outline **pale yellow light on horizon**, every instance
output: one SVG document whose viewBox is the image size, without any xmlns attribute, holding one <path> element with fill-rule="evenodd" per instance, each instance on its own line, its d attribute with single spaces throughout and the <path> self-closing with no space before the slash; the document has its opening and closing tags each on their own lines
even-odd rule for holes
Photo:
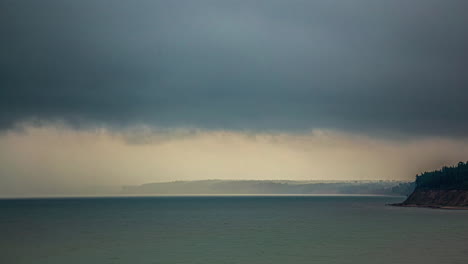
<svg viewBox="0 0 468 264">
<path fill-rule="evenodd" d="M 161 131 L 138 128 L 117 133 L 105 129 L 93 130 L 75 130 L 64 127 L 63 126 L 26 127 L 23 132 L 10 132 L 0 135 L 0 195 L 4 194 L 27 195 L 35 192 L 46 193 L 59 193 L 78 191 L 93 185 L 109 185 L 116 186 L 141 184 L 151 182 L 211 179 L 312 180 L 413 180 L 416 173 L 437 168 L 445 164 L 452 164 L 468 159 L 468 142 L 464 140 L 430 138 L 408 141 L 386 140 L 333 131 L 317 130 L 302 134 L 286 133 L 261 133 L 222 131 Z"/>
</svg>

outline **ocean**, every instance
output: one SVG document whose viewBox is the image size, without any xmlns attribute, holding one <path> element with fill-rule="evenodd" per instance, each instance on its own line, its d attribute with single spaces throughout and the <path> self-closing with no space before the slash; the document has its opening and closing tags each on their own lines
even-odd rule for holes
<svg viewBox="0 0 468 264">
<path fill-rule="evenodd" d="M 468 211 L 391 207 L 384 204 L 401 202 L 405 197 L 363 196 L 200 196 L 188 197 L 173 197 L 60 198 L 26 199 L 0 199 L 0 264 L 28 263 L 41 264 L 107 263 L 216 264 L 228 263 L 283 264 L 306 263 L 353 263 L 357 264 L 372 263 L 468 263 Z"/>
</svg>

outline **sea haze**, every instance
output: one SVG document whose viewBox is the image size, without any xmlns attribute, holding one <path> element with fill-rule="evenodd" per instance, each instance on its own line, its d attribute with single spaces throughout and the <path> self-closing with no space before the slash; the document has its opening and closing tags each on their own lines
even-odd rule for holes
<svg viewBox="0 0 468 264">
<path fill-rule="evenodd" d="M 468 252 L 466 245 L 468 238 L 468 211 L 458 211 L 392 207 L 383 205 L 402 201 L 403 197 L 373 196 L 232 196 L 204 197 L 195 197 L 80 198 L 50 199 L 0 199 L 0 263 L 115 263 L 260 263 L 270 264 L 281 263 L 392 263 L 466 263 Z"/>
<path fill-rule="evenodd" d="M 414 183 L 397 181 L 303 181 L 279 180 L 275 181 L 271 180 L 204 180 L 202 181 L 182 181 L 155 183 L 150 183 L 134 186 L 124 186 L 119 194 L 124 195 L 144 194 L 149 195 L 211 194 L 278 194 L 349 194 L 392 195 L 407 195 L 411 194 L 414 188 Z"/>
</svg>

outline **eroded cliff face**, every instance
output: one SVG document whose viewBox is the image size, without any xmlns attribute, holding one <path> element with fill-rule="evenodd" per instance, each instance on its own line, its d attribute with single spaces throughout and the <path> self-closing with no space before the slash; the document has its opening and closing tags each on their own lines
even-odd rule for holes
<svg viewBox="0 0 468 264">
<path fill-rule="evenodd" d="M 468 190 L 441 190 L 421 189 L 417 189 L 400 205 L 407 206 L 416 206 L 451 207 L 468 207 Z"/>
</svg>

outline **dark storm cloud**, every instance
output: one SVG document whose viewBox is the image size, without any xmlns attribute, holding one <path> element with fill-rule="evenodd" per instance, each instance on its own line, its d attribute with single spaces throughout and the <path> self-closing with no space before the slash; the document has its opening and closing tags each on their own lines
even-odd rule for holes
<svg viewBox="0 0 468 264">
<path fill-rule="evenodd" d="M 93 124 L 115 126 L 142 124 L 161 126 L 189 126 L 209 128 L 268 130 L 293 130 L 315 128 L 329 128 L 370 133 L 386 132 L 413 135 L 433 135 L 456 136 L 468 133 L 468 30 L 467 1 L 223 1 L 0 1 L 0 127 L 8 128 L 23 120 L 63 120 L 77 124 Z"/>
</svg>

